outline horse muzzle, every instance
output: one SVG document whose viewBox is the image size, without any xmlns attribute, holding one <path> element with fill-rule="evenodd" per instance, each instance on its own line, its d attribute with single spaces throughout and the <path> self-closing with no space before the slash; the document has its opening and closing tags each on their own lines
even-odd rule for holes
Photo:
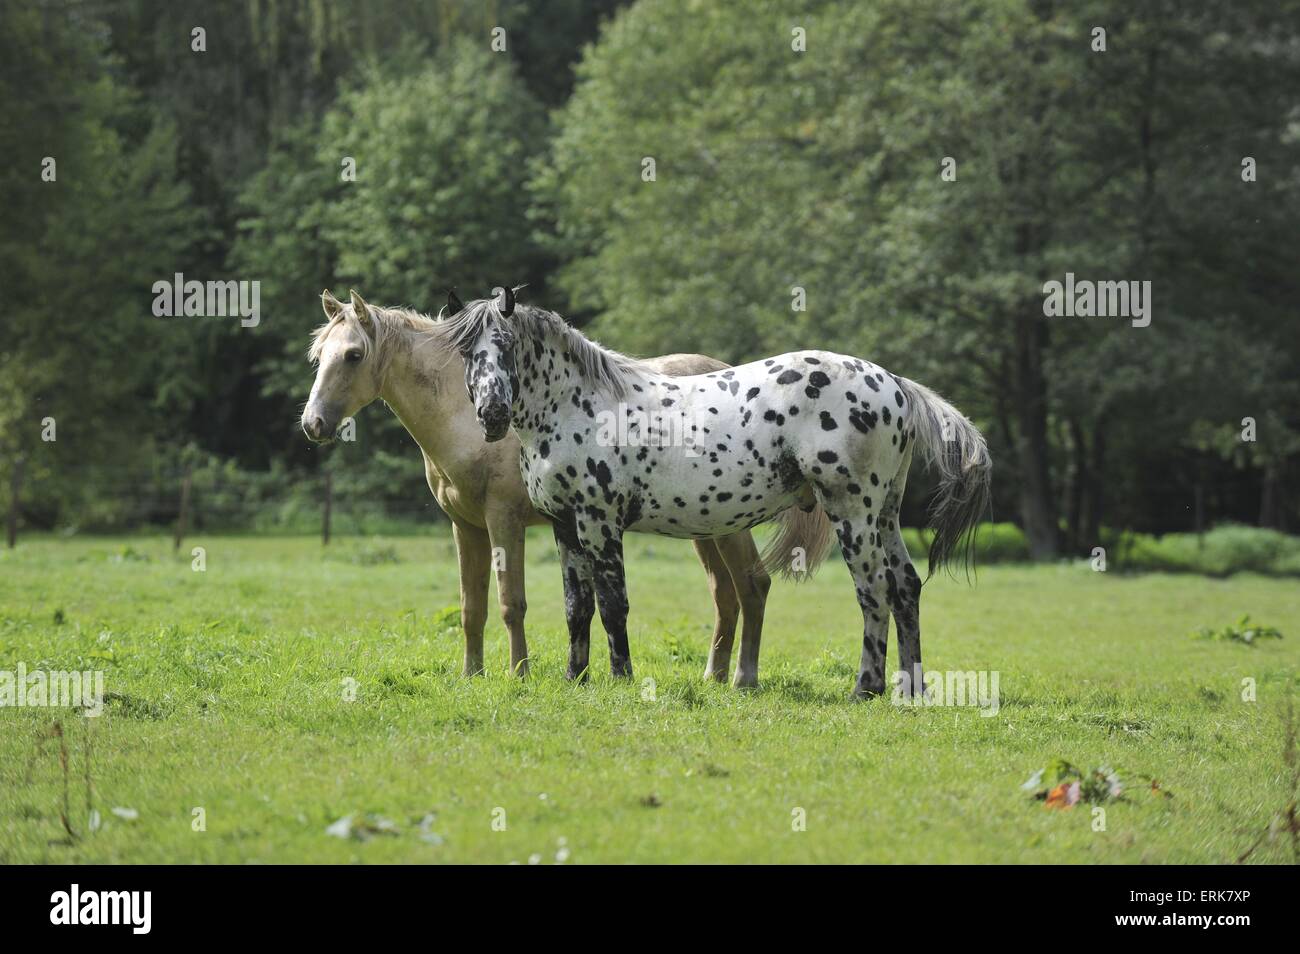
<svg viewBox="0 0 1300 954">
<path fill-rule="evenodd" d="M 336 427 L 329 424 L 321 414 L 312 412 L 304 412 L 301 421 L 301 426 L 304 433 L 312 443 L 324 443 L 330 441 L 334 436 Z"/>
<path fill-rule="evenodd" d="M 482 429 L 487 442 L 495 442 L 503 439 L 509 429 L 511 421 L 510 409 L 506 404 L 494 403 L 481 408 L 477 414 Z"/>
</svg>

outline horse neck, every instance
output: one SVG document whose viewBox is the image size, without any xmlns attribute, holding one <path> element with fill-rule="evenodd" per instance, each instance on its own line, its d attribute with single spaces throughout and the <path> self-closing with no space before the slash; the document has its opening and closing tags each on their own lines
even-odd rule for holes
<svg viewBox="0 0 1300 954">
<path fill-rule="evenodd" d="M 386 373 L 380 396 L 392 409 L 399 420 L 428 457 L 436 463 L 449 463 L 460 454 L 481 444 L 481 436 L 465 391 L 463 360 L 435 339 L 407 334 L 404 342 L 391 342 L 395 346 Z"/>
<path fill-rule="evenodd" d="M 547 328 L 536 333 L 543 347 L 542 355 L 536 355 L 532 336 L 521 340 L 516 347 L 516 371 L 520 382 L 520 392 L 516 397 L 516 404 L 528 408 L 544 407 L 551 401 L 558 401 L 563 413 L 565 408 L 572 409 L 571 400 L 574 388 L 581 388 L 585 398 L 598 408 L 617 403 L 604 386 L 583 374 L 581 361 L 570 351 L 569 343 L 558 330 Z M 550 383 L 544 383 L 548 362 L 553 359 L 557 368 L 566 367 L 577 377 L 566 382 L 552 373 Z M 527 430 L 516 415 L 516 431 Z M 543 419 L 549 421 L 549 416 L 543 415 Z"/>
</svg>

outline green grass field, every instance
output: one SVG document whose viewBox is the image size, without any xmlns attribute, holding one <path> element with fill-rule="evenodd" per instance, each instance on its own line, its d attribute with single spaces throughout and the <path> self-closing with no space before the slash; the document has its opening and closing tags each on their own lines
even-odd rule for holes
<svg viewBox="0 0 1300 954">
<path fill-rule="evenodd" d="M 927 669 L 998 671 L 1001 709 L 990 718 L 973 709 L 849 702 L 860 639 L 860 617 L 846 572 L 831 563 L 809 584 L 776 583 L 770 598 L 758 692 L 739 692 L 701 679 L 712 614 L 705 579 L 688 544 L 638 536 L 628 539 L 634 684 L 612 682 L 598 624 L 593 629 L 593 681 L 584 687 L 563 681 L 565 642 L 558 566 L 544 534 L 529 539 L 528 631 L 535 669 L 525 683 L 507 677 L 505 635 L 495 615 L 488 628 L 487 677 L 461 678 L 455 559 L 449 536 L 335 541 L 326 557 L 315 539 L 193 538 L 177 558 L 164 540 L 28 537 L 0 558 L 0 668 L 104 669 L 109 702 L 97 720 L 53 708 L 0 709 L 0 862 L 1026 862 L 1231 862 L 1250 847 L 1292 796 L 1283 751 L 1300 650 L 1300 586 L 1282 580 L 1094 573 L 1085 565 L 981 568 L 976 584 L 935 579 L 923 595 L 923 647 Z M 1051 811 L 1019 787 L 1032 772 L 1057 756 L 1086 768 L 1109 763 L 1126 785 L 1098 832 L 1088 805 Z M 1245 612 L 1286 635 L 1254 646 L 1194 639 L 1191 630 L 1233 622 Z M 1251 861 L 1290 861 L 1288 843 L 1264 841 Z M 66 777 L 50 727 L 60 723 L 70 758 Z M 206 547 L 206 572 L 191 570 L 191 545 Z M 326 832 L 347 815 L 357 821 L 348 838 Z M 1254 679 L 1258 702 L 1242 701 L 1245 679 Z M 61 822 L 66 778 L 71 837 Z M 346 680 L 356 680 L 356 701 L 344 700 Z"/>
</svg>

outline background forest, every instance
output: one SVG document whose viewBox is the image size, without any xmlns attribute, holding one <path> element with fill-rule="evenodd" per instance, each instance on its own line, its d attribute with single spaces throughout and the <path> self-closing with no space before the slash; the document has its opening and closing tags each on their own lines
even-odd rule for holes
<svg viewBox="0 0 1300 954">
<path fill-rule="evenodd" d="M 113 531 L 163 525 L 176 518 L 178 474 L 193 471 L 196 522 L 213 529 L 278 529 L 318 520 L 321 471 L 329 470 L 342 513 L 361 530 L 427 523 L 436 517 L 415 445 L 381 405 L 361 413 L 355 442 L 313 449 L 296 423 L 313 378 L 305 353 L 323 288 L 435 313 L 451 285 L 467 300 L 505 282 L 528 283 L 527 300 L 555 308 L 608 345 L 637 354 L 701 350 L 733 363 L 812 346 L 862 355 L 945 393 L 988 434 L 996 465 L 993 520 L 1017 524 L 1034 559 L 1084 553 L 1115 531 L 1190 532 L 1232 522 L 1285 531 L 1300 524 L 1300 170 L 1300 5 L 1292 0 L 1069 2 L 1041 0 L 649 0 L 421 0 L 1 0 L 0 5 L 0 262 L 0 497 L 21 478 L 18 518 L 24 529 Z M 244 328 L 236 318 L 154 317 L 152 284 L 178 272 L 190 279 L 260 281 L 260 324 Z M 1151 282 L 1152 322 L 1043 316 L 1043 284 L 1065 277 Z M 922 524 L 924 497 L 916 494 L 904 522 Z M 58 162 L 54 182 L 41 176 L 47 156 Z"/>
</svg>

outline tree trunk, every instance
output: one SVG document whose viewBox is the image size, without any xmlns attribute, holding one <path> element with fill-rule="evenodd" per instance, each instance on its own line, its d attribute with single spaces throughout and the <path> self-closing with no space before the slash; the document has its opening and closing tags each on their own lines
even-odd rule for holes
<svg viewBox="0 0 1300 954">
<path fill-rule="evenodd" d="M 1020 510 L 1032 560 L 1054 559 L 1060 555 L 1060 536 L 1050 478 L 1046 381 L 1042 369 L 1042 359 L 1047 343 L 1047 326 L 1039 300 L 1031 299 L 1022 306 L 1016 325 L 1016 351 L 1015 410 L 1018 420 L 1017 454 L 1021 478 Z"/>
<path fill-rule="evenodd" d="M 179 510 L 174 537 L 174 550 L 178 552 L 188 527 L 192 478 L 192 467 L 188 464 L 184 471 L 181 487 Z"/>
<path fill-rule="evenodd" d="M 13 549 L 16 545 L 18 521 L 20 510 L 20 502 L 25 458 L 20 455 L 14 459 L 11 477 L 10 500 L 7 521 L 7 542 L 8 548 Z"/>
<path fill-rule="evenodd" d="M 1100 545 L 1105 501 L 1104 497 L 1105 485 L 1101 477 L 1105 470 L 1106 433 L 1100 424 L 1093 436 L 1086 481 L 1081 493 L 1081 538 L 1083 546 L 1087 549 Z"/>
<path fill-rule="evenodd" d="M 1264 464 L 1259 521 L 1261 527 L 1281 530 L 1285 529 L 1281 518 L 1282 512 L 1278 490 L 1281 467 L 1278 461 L 1270 461 Z"/>
<path fill-rule="evenodd" d="M 1198 549 L 1204 549 L 1204 535 L 1206 527 L 1205 520 L 1205 495 L 1206 469 L 1203 457 L 1198 463 L 1194 487 L 1194 528 L 1197 535 Z"/>
<path fill-rule="evenodd" d="M 1084 427 L 1077 417 L 1071 416 L 1068 422 L 1069 443 L 1071 459 L 1064 503 L 1066 532 L 1065 545 L 1068 553 L 1079 554 L 1094 545 L 1087 539 L 1084 528 L 1086 488 L 1090 482 L 1088 452 Z"/>
</svg>

